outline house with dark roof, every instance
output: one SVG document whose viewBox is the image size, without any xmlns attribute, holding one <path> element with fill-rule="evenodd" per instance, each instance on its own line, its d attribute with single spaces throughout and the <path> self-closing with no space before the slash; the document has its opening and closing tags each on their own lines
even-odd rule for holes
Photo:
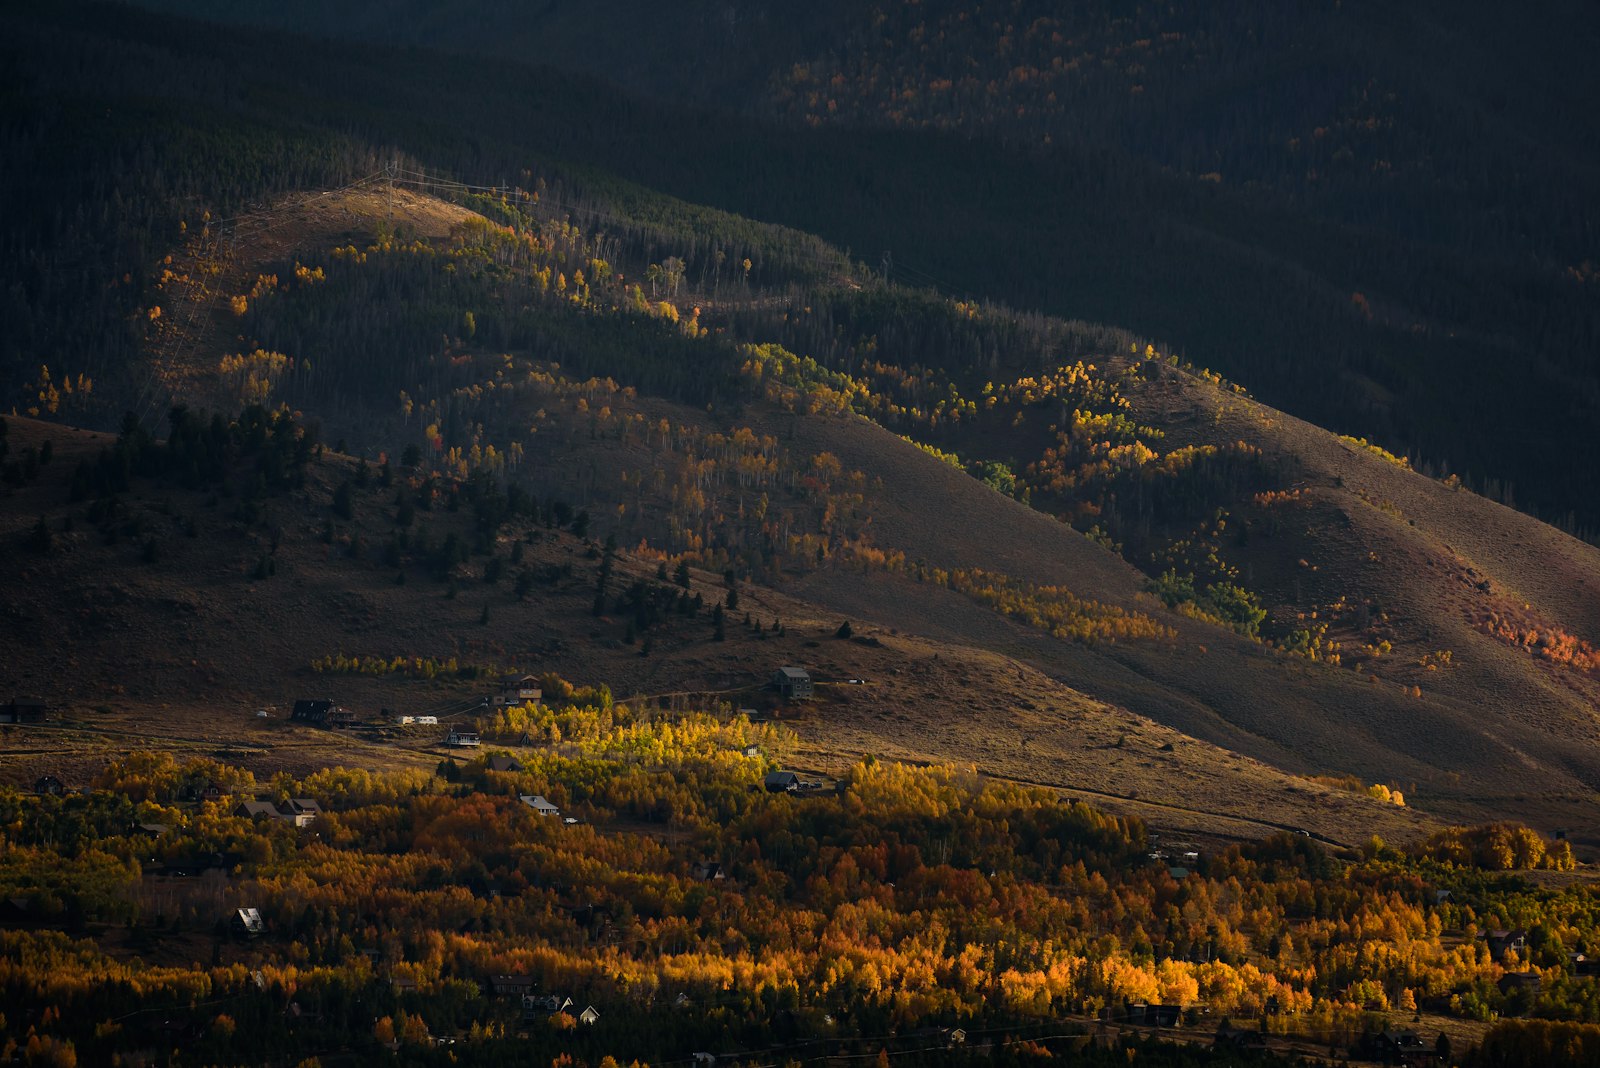
<svg viewBox="0 0 1600 1068">
<path fill-rule="evenodd" d="M 1515 952 L 1520 956 L 1526 951 L 1527 931 L 1520 929 L 1508 930 L 1501 929 L 1487 931 L 1481 936 L 1485 938 L 1492 960 L 1500 963 L 1509 952 Z"/>
<path fill-rule="evenodd" d="M 25 925 L 36 919 L 36 913 L 31 898 L 23 896 L 10 896 L 0 900 L 0 924 L 11 926 Z"/>
<path fill-rule="evenodd" d="M 287 804 L 287 812 L 282 814 L 284 818 L 290 820 L 296 827 L 306 827 L 315 822 L 323 814 L 320 805 L 316 800 L 308 798 L 290 798 Z"/>
<path fill-rule="evenodd" d="M 525 770 L 524 765 L 516 758 L 508 754 L 497 754 L 489 756 L 486 767 L 488 771 L 503 773 L 519 773 Z"/>
<path fill-rule="evenodd" d="M 256 819 L 266 818 L 275 819 L 283 819 L 284 815 L 274 803 L 263 801 L 241 801 L 232 809 L 232 814 L 237 817 Z"/>
<path fill-rule="evenodd" d="M 1409 1030 L 1389 1029 L 1380 1032 L 1364 1034 L 1356 1047 L 1360 1056 L 1386 1064 L 1410 1066 L 1432 1065 L 1438 1062 L 1435 1046 L 1424 1041 L 1417 1032 Z"/>
<path fill-rule="evenodd" d="M 813 696 L 813 683 L 810 675 L 805 669 L 794 666 L 785 666 L 778 669 L 771 678 L 771 686 L 775 689 L 787 700 L 807 699 Z"/>
<path fill-rule="evenodd" d="M 518 706 L 531 703 L 536 703 L 542 699 L 542 688 L 537 676 L 529 675 L 508 675 L 501 679 L 498 687 L 492 698 L 494 707 Z"/>
<path fill-rule="evenodd" d="M 1267 1048 L 1266 1036 L 1260 1030 L 1244 1029 L 1224 1026 L 1217 1029 L 1212 1046 L 1219 1048 L 1239 1050 L 1263 1050 Z"/>
<path fill-rule="evenodd" d="M 298 699 L 292 708 L 291 717 L 292 722 L 306 723 L 319 726 L 325 724 L 334 707 L 334 703 L 330 700 L 324 699 Z"/>
<path fill-rule="evenodd" d="M 1129 1023 L 1139 1026 L 1162 1028 L 1176 1027 L 1181 1019 L 1181 1007 L 1177 1005 L 1170 1005 L 1139 1003 L 1132 1003 L 1127 1006 L 1127 1019 Z"/>
<path fill-rule="evenodd" d="M 35 793 L 42 795 L 62 796 L 66 791 L 66 787 L 61 779 L 51 774 L 47 774 L 37 779 L 34 785 Z"/>
<path fill-rule="evenodd" d="M 478 748 L 481 743 L 478 732 L 452 727 L 442 744 L 449 747 L 462 748 Z"/>
<path fill-rule="evenodd" d="M 565 998 L 554 994 L 545 995 L 523 994 L 522 999 L 523 1015 L 524 1021 L 531 1021 L 542 1016 L 551 1016 L 565 1011 L 574 1005 L 569 996 Z"/>
<path fill-rule="evenodd" d="M 537 984 L 535 979 L 532 975 L 522 974 L 497 974 L 490 977 L 490 984 L 492 992 L 498 996 L 515 996 L 519 998 L 532 992 Z"/>
<path fill-rule="evenodd" d="M 765 776 L 763 782 L 767 791 L 772 792 L 798 791 L 799 777 L 794 771 L 772 771 Z"/>
<path fill-rule="evenodd" d="M 5 705 L 0 705 L 0 723 L 35 723 L 43 721 L 46 715 L 47 707 L 43 700 L 29 697 L 15 697 Z"/>
<path fill-rule="evenodd" d="M 1508 972 L 1499 979 L 1497 987 L 1501 994 L 1509 995 L 1515 991 L 1525 991 L 1531 994 L 1537 994 L 1542 988 L 1542 977 L 1539 972 L 1532 970 L 1514 972 Z"/>
</svg>

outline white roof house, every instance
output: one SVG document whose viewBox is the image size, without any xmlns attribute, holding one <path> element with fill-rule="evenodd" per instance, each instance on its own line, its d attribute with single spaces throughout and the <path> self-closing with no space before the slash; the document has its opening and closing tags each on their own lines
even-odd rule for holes
<svg viewBox="0 0 1600 1068">
<path fill-rule="evenodd" d="M 520 800 L 526 805 L 542 816 L 554 816 L 559 815 L 560 809 L 550 802 L 542 795 L 520 795 Z"/>
</svg>

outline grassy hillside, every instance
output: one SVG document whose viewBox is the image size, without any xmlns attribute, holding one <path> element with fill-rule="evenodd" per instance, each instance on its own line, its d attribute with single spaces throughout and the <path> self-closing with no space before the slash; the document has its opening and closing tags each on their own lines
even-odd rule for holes
<svg viewBox="0 0 1600 1068">
<path fill-rule="evenodd" d="M 445 88 L 388 97 L 382 55 L 166 23 L 118 8 L 87 29 L 13 14 L 23 45 L 105 63 L 113 87 L 150 74 L 158 103 L 134 110 L 107 141 L 64 140 L 79 186 L 35 188 L 41 202 L 139 206 L 117 239 L 66 211 L 30 215 L 17 244 L 130 268 L 98 309 L 57 328 L 67 290 L 106 276 L 17 260 L 46 290 L 15 337 L 55 345 L 49 379 L 28 368 L 24 404 L 45 414 L 113 422 L 128 407 L 145 433 L 165 434 L 172 403 L 223 411 L 285 405 L 318 425 L 325 446 L 419 473 L 359 553 L 407 560 L 402 537 L 448 485 L 492 478 L 587 514 L 588 532 L 668 569 L 681 565 L 804 598 L 809 619 L 839 616 L 1011 658 L 1092 698 L 1293 773 L 1352 775 L 1430 796 L 1441 812 L 1519 811 L 1549 827 L 1571 822 L 1593 780 L 1594 550 L 1500 507 L 1284 415 L 1123 331 L 895 287 L 817 237 L 686 203 L 520 147 L 542 136 L 569 152 L 590 151 L 579 128 L 601 108 L 617 141 L 645 113 L 583 80 L 422 56 Z M 27 60 L 17 139 L 42 147 L 51 125 L 81 121 L 36 102 L 70 100 L 70 78 Z M 647 585 L 607 591 L 594 607 L 628 621 L 640 642 L 665 612 Z M 1035 779 L 1017 741 L 936 748 Z M 534 125 L 473 145 L 473 123 L 497 100 Z M 322 127 L 285 127 L 309 84 L 331 95 Z M 254 87 L 214 113 L 198 101 L 226 68 Z M 426 159 L 453 159 L 462 174 L 510 173 L 502 185 L 464 185 L 427 170 Z M 852 750 L 906 745 L 893 718 L 853 734 Z M 96 158 L 164 159 L 169 152 L 189 170 L 92 168 Z M 365 122 L 404 135 L 404 154 L 333 126 Z M 172 114 L 194 119 L 193 140 L 173 148 L 156 136 Z M 98 469 L 71 475 L 81 503 L 112 494 Z M 269 672 L 341 651 L 299 647 L 269 657 Z M 601 676 L 632 685 L 638 665 Z"/>
<path fill-rule="evenodd" d="M 212 325 L 182 345 L 155 331 L 151 356 L 185 395 L 220 406 L 280 401 L 322 417 L 322 434 L 366 454 L 367 482 L 325 475 L 325 500 L 344 487 L 355 526 L 308 517 L 303 532 L 377 567 L 326 575 L 322 595 L 372 620 L 449 610 L 358 648 L 295 623 L 320 597 L 304 597 L 248 647 L 271 650 L 235 701 L 283 701 L 281 672 L 330 655 L 468 657 L 522 617 L 506 571 L 495 586 L 466 580 L 429 593 L 395 584 L 400 562 L 438 559 L 440 532 L 415 551 L 400 541 L 450 500 L 449 480 L 511 479 L 588 531 L 632 549 L 639 583 L 618 577 L 600 602 L 583 578 L 568 579 L 570 610 L 509 646 L 565 672 L 651 693 L 751 687 L 780 660 L 803 659 L 836 678 L 867 677 L 874 685 L 822 715 L 808 750 L 821 765 L 866 752 L 972 763 L 994 774 L 1070 787 L 1190 825 L 1226 830 L 1264 791 L 1304 789 L 1265 766 L 1393 784 L 1427 809 L 1460 817 L 1513 810 L 1548 827 L 1577 823 L 1584 809 L 1591 668 L 1508 642 L 1502 629 L 1464 611 L 1461 568 L 1444 568 L 1439 543 L 1466 528 L 1508 535 L 1495 556 L 1468 537 L 1453 541 L 1504 600 L 1514 589 L 1551 633 L 1594 634 L 1586 600 L 1535 578 L 1552 559 L 1592 582 L 1594 550 L 1495 504 L 1440 485 L 1149 354 L 1118 355 L 1124 336 L 848 283 L 817 291 L 808 306 L 716 278 L 681 279 L 677 302 L 648 300 L 649 264 L 594 265 L 599 236 L 551 218 L 539 202 L 466 197 L 458 205 L 385 184 L 284 201 L 223 254 L 200 240 L 176 248 L 168 287 L 185 320 Z M 684 564 L 709 576 L 708 605 L 724 571 L 739 577 L 762 663 L 727 664 L 706 631 L 687 641 L 648 592 L 650 575 Z M 977 388 L 975 374 L 1104 345 L 1104 363 Z M 1219 585 L 1264 615 L 1253 627 L 1215 615 Z M 1349 532 L 1348 512 L 1396 521 L 1402 507 L 1415 514 L 1400 533 Z M 1186 566 L 1195 599 L 1163 605 L 1158 578 Z M 879 629 L 869 645 L 827 640 L 843 617 Z M 235 580 L 261 566 L 262 547 L 251 541 L 227 566 Z M 378 469 L 405 461 L 409 486 L 374 492 Z M 1207 757 L 1196 770 L 1155 723 L 1178 730 Z M 814 361 L 779 348 L 770 340 L 828 339 Z M 968 461 L 936 457 L 890 429 L 963 450 Z M 937 361 L 951 373 L 917 369 L 912 352 L 967 354 Z M 1484 689 L 1516 703 L 1484 718 Z M 894 674 L 939 652 L 915 684 Z M 1539 788 L 1496 786 L 1531 767 Z M 561 558 L 520 565 L 534 574 L 559 574 Z M 1320 828 L 1319 802 L 1286 807 Z M 1219 443 L 1251 462 L 1216 467 Z M 17 508 L 14 536 L 25 536 L 33 505 Z M 56 563 L 51 583 L 83 565 L 82 557 Z M 1084 405 L 1065 431 L 1057 421 L 1070 402 Z M 463 528 L 461 552 L 490 548 Z M 406 325 L 422 311 L 445 333 Z M 381 686 L 367 704 L 402 699 Z"/>
<path fill-rule="evenodd" d="M 0 689 L 47 695 L 60 714 L 44 727 L 6 727 L 6 779 L 25 784 L 50 771 L 77 785 L 130 744 L 158 744 L 180 756 L 224 756 L 266 777 L 283 768 L 302 775 L 334 762 L 374 770 L 431 767 L 445 756 L 443 728 L 390 728 L 376 735 L 337 735 L 284 722 L 298 697 L 327 696 L 380 723 L 379 709 L 441 716 L 446 727 L 480 717 L 485 688 L 503 671 L 551 672 L 582 682 L 606 682 L 620 699 L 648 705 L 750 707 L 776 714 L 798 733 L 800 765 L 835 771 L 870 753 L 917 762 L 962 763 L 997 777 L 1040 783 L 1211 841 L 1305 826 L 1329 841 L 1352 845 L 1351 822 L 1391 840 L 1410 840 L 1438 825 L 1422 813 L 1330 789 L 1233 754 L 1088 696 L 980 643 L 857 624 L 857 640 L 838 639 L 832 610 L 780 591 L 741 584 L 720 641 L 711 615 L 729 591 L 722 575 L 689 569 L 685 586 L 661 579 L 650 555 L 615 554 L 602 613 L 594 614 L 597 575 L 611 552 L 556 525 L 589 522 L 557 496 L 486 511 L 480 483 L 444 484 L 438 501 L 397 528 L 396 494 L 424 501 L 429 481 L 416 471 L 360 474 L 360 462 L 317 450 L 284 486 L 252 499 L 253 456 L 208 486 L 188 487 L 182 469 L 132 479 L 121 493 L 87 503 L 72 501 L 69 472 L 118 446 L 114 438 L 13 418 L 6 438 L 15 456 L 51 443 L 51 457 L 34 480 L 7 491 L 0 536 L 17 554 L 16 580 L 5 596 L 7 659 Z M 784 707 L 764 687 L 773 669 L 803 662 L 822 680 L 815 703 Z M 635 585 L 698 597 L 704 607 L 671 610 L 644 626 L 625 602 Z M 486 514 L 505 515 L 504 524 L 485 535 Z M 1271 819 L 1260 818 L 1262 797 L 1276 798 Z"/>
</svg>

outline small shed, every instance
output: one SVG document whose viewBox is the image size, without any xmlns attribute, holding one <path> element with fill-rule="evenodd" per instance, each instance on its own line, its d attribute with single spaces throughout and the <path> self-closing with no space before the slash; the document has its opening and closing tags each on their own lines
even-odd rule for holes
<svg viewBox="0 0 1600 1068">
<path fill-rule="evenodd" d="M 257 938 L 265 934 L 266 930 L 264 922 L 258 910 L 252 907 L 237 909 L 230 921 L 230 926 L 235 936 L 240 938 L 251 939 Z"/>
<path fill-rule="evenodd" d="M 768 773 L 764 778 L 765 788 L 770 792 L 782 792 L 798 790 L 799 776 L 794 771 L 774 771 Z"/>
<path fill-rule="evenodd" d="M 807 699 L 813 695 L 813 683 L 809 674 L 805 669 L 794 666 L 785 666 L 777 670 L 772 677 L 771 684 L 787 700 Z"/>
</svg>

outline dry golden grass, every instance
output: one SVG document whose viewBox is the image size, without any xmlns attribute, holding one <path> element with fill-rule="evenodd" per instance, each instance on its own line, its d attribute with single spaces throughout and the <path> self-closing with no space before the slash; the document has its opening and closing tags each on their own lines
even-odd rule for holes
<svg viewBox="0 0 1600 1068">
<path fill-rule="evenodd" d="M 47 725 L 4 726 L 0 777 L 25 784 L 48 769 L 78 785 L 113 756 L 144 746 L 237 762 L 264 776 L 282 768 L 297 773 L 336 763 L 367 768 L 431 766 L 447 755 L 428 728 L 389 732 L 382 738 L 317 730 L 286 722 L 288 707 L 299 696 L 327 696 L 370 717 L 382 707 L 419 712 L 481 696 L 484 683 L 312 673 L 311 660 L 333 653 L 450 657 L 610 683 L 620 699 L 771 709 L 800 732 L 802 763 L 835 770 L 865 754 L 973 766 L 986 774 L 1047 785 L 1199 840 L 1258 837 L 1277 828 L 1306 828 L 1330 841 L 1346 843 L 1355 824 L 1401 841 L 1433 829 L 1427 816 L 1334 793 L 1088 697 L 1013 657 L 981 646 L 1038 637 L 950 592 L 924 587 L 903 590 L 906 605 L 921 595 L 982 623 L 970 640 L 903 634 L 864 625 L 855 641 L 832 638 L 841 616 L 786 592 L 746 587 L 740 605 L 761 620 L 783 619 L 786 633 L 757 635 L 732 622 L 726 643 L 713 642 L 706 618 L 669 624 L 646 659 L 620 641 L 621 623 L 589 615 L 595 561 L 576 538 L 549 532 L 527 548 L 529 565 L 572 563 L 575 575 L 518 603 L 508 586 L 463 582 L 457 595 L 417 573 L 402 587 L 381 565 L 343 558 L 317 537 L 333 486 L 348 474 L 351 461 L 331 456 L 312 467 L 308 492 L 275 499 L 268 507 L 283 531 L 276 577 L 252 582 L 250 568 L 266 544 L 262 527 L 244 531 L 204 497 L 156 484 L 136 485 L 129 505 L 197 518 L 197 539 L 154 527 L 164 550 L 158 564 L 142 564 L 137 544 L 106 545 L 80 519 L 50 558 L 16 555 L 4 594 L 4 691 L 46 694 L 61 710 Z M 74 512 L 54 479 L 105 438 L 14 419 L 14 445 L 53 439 L 58 458 L 39 483 L 0 499 L 0 540 L 14 546 L 41 513 L 55 525 Z M 803 663 L 822 680 L 814 702 L 781 708 L 761 687 L 775 666 Z M 377 540 L 389 527 L 386 493 L 360 490 L 350 531 Z M 615 583 L 654 575 L 654 564 L 623 555 Z M 721 595 L 721 577 L 697 572 L 691 581 L 709 601 Z M 436 530 L 467 517 L 430 514 Z M 272 720 L 254 714 L 268 704 L 278 709 Z M 485 602 L 492 608 L 489 626 L 479 624 Z"/>
</svg>

